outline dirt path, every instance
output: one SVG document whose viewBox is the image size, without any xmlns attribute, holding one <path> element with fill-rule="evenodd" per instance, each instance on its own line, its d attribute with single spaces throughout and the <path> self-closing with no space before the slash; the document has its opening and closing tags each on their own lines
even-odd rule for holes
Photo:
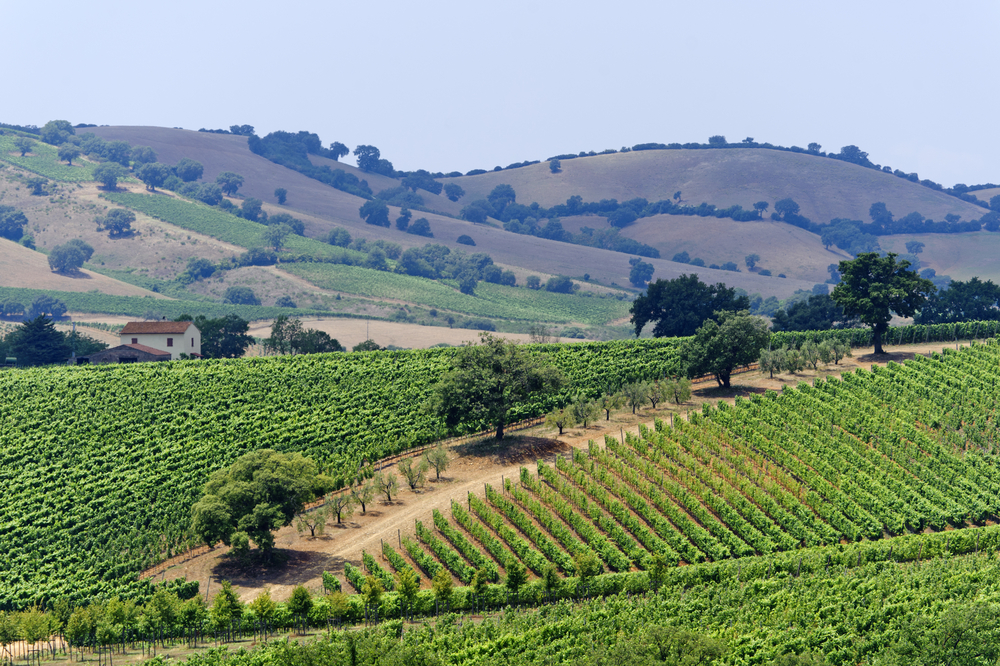
<svg viewBox="0 0 1000 666">
<path fill-rule="evenodd" d="M 700 408 L 704 402 L 733 401 L 737 395 L 744 397 L 799 384 L 860 367 L 904 361 L 919 353 L 926 354 L 955 344 L 932 343 L 894 347 L 888 354 L 875 357 L 871 348 L 854 350 L 854 357 L 843 359 L 839 365 L 769 378 L 756 371 L 733 376 L 732 389 L 721 389 L 711 381 L 695 385 L 692 400 L 679 406 L 661 404 L 655 409 L 641 409 L 634 416 L 628 408 L 612 414 L 609 422 L 602 413 L 600 420 L 586 428 L 570 428 L 561 436 L 541 425 L 508 438 L 501 447 L 490 440 L 467 443 L 453 447 L 451 464 L 440 482 L 432 482 L 415 492 L 404 486 L 390 504 L 377 499 L 364 515 L 357 513 L 342 525 L 329 524 L 325 535 L 315 537 L 298 533 L 293 525 L 278 531 L 275 546 L 287 561 L 273 566 L 238 567 L 226 558 L 227 547 L 180 556 L 147 572 L 160 581 L 183 577 L 200 582 L 202 593 L 214 594 L 221 580 L 229 580 L 246 602 L 268 587 L 276 600 L 286 600 L 294 586 L 302 584 L 317 593 L 322 592 L 322 571 L 335 573 L 350 591 L 343 576 L 344 561 L 360 566 L 363 550 L 380 558 L 383 539 L 399 550 L 399 537 L 415 535 L 415 519 L 430 524 L 435 507 L 450 516 L 451 501 L 464 502 L 469 491 L 481 495 L 487 482 L 498 487 L 502 477 L 518 478 L 522 465 L 533 469 L 536 459 L 570 451 L 574 447 L 586 447 L 589 440 L 601 440 L 606 433 L 619 437 L 622 432 L 638 432 L 641 423 L 651 427 L 655 418 L 670 419 Z"/>
</svg>

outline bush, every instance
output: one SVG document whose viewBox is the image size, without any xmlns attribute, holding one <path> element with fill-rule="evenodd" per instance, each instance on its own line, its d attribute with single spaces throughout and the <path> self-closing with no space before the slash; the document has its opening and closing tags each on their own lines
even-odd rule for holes
<svg viewBox="0 0 1000 666">
<path fill-rule="evenodd" d="M 549 279 L 545 286 L 546 291 L 557 293 L 572 293 L 579 288 L 577 284 L 576 286 L 569 277 L 561 276 L 557 276 Z"/>
<path fill-rule="evenodd" d="M 475 246 L 476 244 L 474 240 L 468 235 L 463 234 L 457 238 L 456 242 L 460 244 L 471 246 Z"/>
<path fill-rule="evenodd" d="M 261 305 L 260 301 L 249 287 L 241 286 L 231 286 L 226 290 L 223 302 L 228 304 L 243 305 Z"/>
</svg>

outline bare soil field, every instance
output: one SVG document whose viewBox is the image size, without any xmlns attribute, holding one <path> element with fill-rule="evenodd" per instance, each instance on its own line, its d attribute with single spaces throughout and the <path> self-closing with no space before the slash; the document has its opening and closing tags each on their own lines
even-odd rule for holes
<svg viewBox="0 0 1000 666">
<path fill-rule="evenodd" d="M 801 205 L 803 215 L 821 224 L 835 217 L 867 220 L 870 204 L 881 201 L 898 217 L 916 211 L 939 221 L 948 213 L 960 214 L 965 219 L 979 218 L 985 211 L 977 206 L 889 174 L 832 159 L 776 150 L 739 148 L 722 150 L 653 150 L 562 160 L 560 173 L 552 174 L 546 162 L 523 168 L 443 180 L 460 184 L 467 192 L 465 200 L 483 198 L 499 183 L 513 186 L 521 204 L 536 201 L 545 206 L 563 203 L 572 195 L 582 195 L 586 201 L 614 198 L 621 202 L 640 196 L 652 201 L 672 198 L 675 192 L 682 191 L 682 203 L 696 205 L 705 202 L 722 208 L 737 204 L 749 209 L 755 201 L 765 200 L 771 204 L 789 196 Z"/>
<path fill-rule="evenodd" d="M 362 550 L 380 557 L 383 540 L 398 548 L 400 536 L 413 536 L 415 519 L 429 524 L 435 507 L 447 515 L 452 501 L 463 502 L 469 492 L 482 493 L 484 483 L 499 484 L 502 478 L 516 478 L 522 466 L 533 467 L 536 460 L 567 452 L 574 447 L 586 447 L 588 440 L 601 440 L 606 434 L 619 437 L 623 431 L 637 432 L 641 423 L 651 427 L 655 419 L 683 418 L 688 411 L 697 410 L 706 402 L 733 401 L 736 396 L 748 396 L 774 390 L 861 367 L 904 361 L 918 354 L 927 354 L 949 345 L 937 343 L 892 347 L 887 354 L 875 356 L 871 348 L 857 349 L 839 364 L 793 374 L 781 374 L 772 379 L 757 371 L 734 375 L 732 389 L 721 389 L 711 380 L 697 384 L 691 401 L 680 406 L 662 405 L 656 409 L 643 409 L 634 415 L 627 409 L 612 414 L 610 421 L 600 420 L 587 427 L 567 429 L 561 437 L 544 425 L 512 434 L 500 446 L 490 438 L 451 445 L 452 462 L 441 481 L 433 481 L 417 491 L 402 490 L 392 502 L 378 501 L 364 514 L 356 514 L 341 525 L 329 524 L 323 537 L 300 534 L 291 526 L 279 530 L 275 544 L 284 563 L 267 566 L 240 567 L 225 556 L 229 549 L 221 546 L 211 550 L 204 547 L 176 557 L 146 572 L 145 576 L 167 581 L 182 577 L 200 582 L 201 590 L 217 590 L 220 580 L 230 580 L 243 600 L 248 601 L 267 588 L 278 601 L 288 598 L 293 587 L 302 583 L 315 592 L 322 591 L 322 571 L 328 571 L 340 577 L 346 591 L 350 588 L 343 576 L 344 561 L 360 567 Z"/>
</svg>

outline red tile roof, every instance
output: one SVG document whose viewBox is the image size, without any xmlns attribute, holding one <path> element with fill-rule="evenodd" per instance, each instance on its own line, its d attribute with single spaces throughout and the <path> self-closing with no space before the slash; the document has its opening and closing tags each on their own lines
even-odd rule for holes
<svg viewBox="0 0 1000 666">
<path fill-rule="evenodd" d="M 119 347 L 126 347 L 154 355 L 171 356 L 171 352 L 164 351 L 140 344 L 126 344 Z"/>
<path fill-rule="evenodd" d="M 189 321 L 174 322 L 168 321 L 161 321 L 157 322 L 128 322 L 122 330 L 120 335 L 139 334 L 184 334 L 193 323 Z"/>
</svg>

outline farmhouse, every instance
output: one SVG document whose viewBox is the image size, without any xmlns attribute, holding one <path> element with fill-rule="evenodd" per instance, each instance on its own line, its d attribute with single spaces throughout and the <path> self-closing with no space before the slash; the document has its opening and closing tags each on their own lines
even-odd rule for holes
<svg viewBox="0 0 1000 666">
<path fill-rule="evenodd" d="M 169 353 L 171 360 L 178 360 L 181 354 L 201 356 L 201 334 L 198 328 L 190 321 L 171 322 L 167 321 L 156 321 L 152 322 L 128 322 L 121 332 L 121 345 L 138 345 Z"/>
<path fill-rule="evenodd" d="M 140 344 L 126 344 L 100 351 L 77 360 L 92 364 L 170 361 L 172 356 L 170 352 L 163 351 Z"/>
</svg>

